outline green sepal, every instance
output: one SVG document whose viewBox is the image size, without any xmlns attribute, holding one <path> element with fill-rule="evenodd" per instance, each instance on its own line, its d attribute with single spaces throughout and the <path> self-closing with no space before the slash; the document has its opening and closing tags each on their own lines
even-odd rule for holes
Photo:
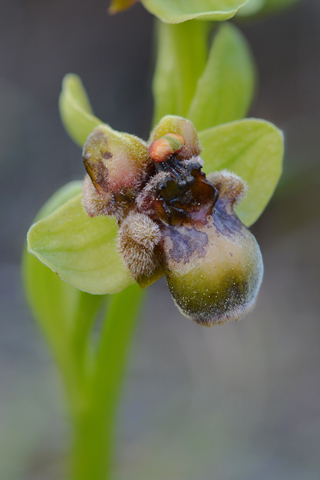
<svg viewBox="0 0 320 480">
<path fill-rule="evenodd" d="M 58 274 L 61 279 L 88 293 L 97 294 L 115 293 L 120 291 L 135 282 L 123 262 L 116 246 L 117 225 L 114 218 L 102 216 L 91 218 L 86 213 L 82 204 L 82 195 L 80 194 L 63 205 L 50 215 L 36 223 L 30 229 L 28 235 L 28 250 L 49 268 Z"/>
<path fill-rule="evenodd" d="M 62 90 L 59 99 L 59 107 L 61 120 L 67 132 L 77 145 L 82 146 L 90 133 L 96 126 L 102 123 L 98 118 L 94 116 L 92 110 L 88 97 L 81 80 L 76 74 L 67 74 L 64 78 L 62 84 Z"/>
<path fill-rule="evenodd" d="M 199 137 L 202 147 L 202 157 L 204 161 L 204 169 L 206 173 L 226 169 L 237 174 L 247 183 L 249 188 L 246 196 L 235 210 L 244 224 L 250 226 L 258 219 L 272 196 L 281 175 L 284 149 L 282 132 L 272 124 L 266 121 L 254 119 L 246 119 L 215 127 L 199 132 Z"/>
<path fill-rule="evenodd" d="M 206 129 L 216 125 L 240 119 L 246 116 L 253 97 L 255 84 L 255 64 L 248 43 L 238 28 L 228 23 L 220 26 L 213 42 L 205 69 L 198 82 L 197 88 L 187 116 L 193 123 L 198 131 Z"/>
<path fill-rule="evenodd" d="M 197 19 L 215 21 L 223 21 L 232 18 L 242 6 L 248 3 L 248 0 L 166 0 L 140 0 L 145 7 L 145 8 L 164 22 L 169 23 L 180 23 L 188 20 Z"/>
<path fill-rule="evenodd" d="M 189 107 L 196 90 L 197 82 L 205 67 L 208 49 L 207 45 L 210 23 L 204 22 L 191 21 L 178 25 L 169 25 L 158 21 L 156 26 L 157 38 L 157 61 L 153 80 L 154 112 L 154 124 L 158 123 L 162 117 L 169 114 L 174 115 L 186 116 Z"/>
<path fill-rule="evenodd" d="M 238 17 L 244 17 L 254 15 L 258 13 L 264 6 L 266 2 L 266 0 L 251 0 L 242 8 L 241 8 L 237 14 Z"/>
<path fill-rule="evenodd" d="M 81 365 L 81 352 L 85 351 L 86 336 L 90 329 L 100 307 L 104 296 L 90 295 L 59 279 L 57 275 L 43 264 L 34 256 L 28 253 L 26 247 L 24 250 L 22 267 L 25 293 L 30 307 L 49 343 L 60 368 L 63 372 L 64 383 L 71 402 L 76 406 L 80 402 L 78 379 L 75 378 L 75 372 Z M 73 181 L 59 189 L 45 204 L 37 216 L 37 220 L 45 218 L 66 202 L 78 195 L 82 188 L 82 182 Z M 78 365 L 71 366 L 75 360 Z"/>
</svg>

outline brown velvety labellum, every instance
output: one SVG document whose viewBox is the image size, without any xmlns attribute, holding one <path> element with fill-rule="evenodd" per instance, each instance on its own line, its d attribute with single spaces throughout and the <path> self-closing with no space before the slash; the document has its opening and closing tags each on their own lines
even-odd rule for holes
<svg viewBox="0 0 320 480">
<path fill-rule="evenodd" d="M 212 215 L 207 217 L 207 224 L 184 224 L 169 226 L 164 230 L 162 244 L 167 282 L 175 303 L 183 314 L 202 325 L 210 326 L 216 323 L 223 323 L 229 320 L 237 320 L 250 310 L 254 304 L 261 284 L 263 272 L 263 265 L 260 249 L 254 237 L 233 213 L 227 213 L 225 203 L 218 200 Z"/>
</svg>

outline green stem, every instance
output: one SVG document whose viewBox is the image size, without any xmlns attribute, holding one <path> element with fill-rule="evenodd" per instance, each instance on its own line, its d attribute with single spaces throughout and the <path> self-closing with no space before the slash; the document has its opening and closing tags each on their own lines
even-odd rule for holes
<svg viewBox="0 0 320 480">
<path fill-rule="evenodd" d="M 115 295 L 111 298 L 107 314 L 104 320 L 100 339 L 97 348 L 96 356 L 89 376 L 87 388 L 87 400 L 82 409 L 74 413 L 74 441 L 71 459 L 71 480 L 109 480 L 111 476 L 111 470 L 114 445 L 114 430 L 118 403 L 125 365 L 143 293 L 137 285 L 133 285 L 122 292 Z"/>
<path fill-rule="evenodd" d="M 90 358 L 92 347 L 92 342 L 90 342 L 90 337 L 93 325 L 96 319 L 102 303 L 104 302 L 106 307 L 108 301 L 109 295 L 99 296 L 91 295 L 78 291 L 77 307 L 75 311 L 70 325 L 71 345 L 76 364 L 77 364 L 79 369 L 84 379 L 87 374 L 87 371 L 90 366 Z M 99 300 L 97 303 L 97 296 Z"/>
</svg>

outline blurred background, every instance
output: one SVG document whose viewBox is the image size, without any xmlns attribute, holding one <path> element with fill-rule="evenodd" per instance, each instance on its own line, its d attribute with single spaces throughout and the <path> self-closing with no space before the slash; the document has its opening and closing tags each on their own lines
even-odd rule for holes
<svg viewBox="0 0 320 480">
<path fill-rule="evenodd" d="M 164 280 L 150 288 L 131 354 L 121 406 L 115 480 L 316 480 L 320 479 L 320 355 L 319 288 L 320 204 L 319 200 L 320 100 L 319 84 L 320 72 L 320 1 L 306 0 L 283 14 L 241 26 L 253 49 L 260 74 L 259 90 L 250 115 L 270 120 L 285 131 L 286 145 L 284 175 L 274 198 L 253 229 L 264 255 L 265 277 L 256 309 L 240 322 L 205 329 L 182 317 L 174 306 Z M 49 352 L 24 300 L 20 269 L 21 254 L 27 230 L 40 207 L 56 189 L 72 179 L 81 179 L 84 173 L 80 151 L 67 136 L 60 123 L 57 105 L 62 77 L 67 71 L 79 74 L 88 90 L 96 115 L 116 128 L 148 138 L 152 112 L 151 82 L 154 58 L 153 37 L 153 19 L 140 5 L 114 18 L 107 15 L 108 0 L 0 0 L 0 236 L 0 478 L 4 480 L 62 480 L 62 470 L 69 438 L 69 431 L 60 382 Z"/>
</svg>

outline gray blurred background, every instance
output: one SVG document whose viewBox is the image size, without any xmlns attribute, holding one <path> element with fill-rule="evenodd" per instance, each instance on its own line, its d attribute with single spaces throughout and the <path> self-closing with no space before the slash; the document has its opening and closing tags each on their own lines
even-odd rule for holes
<svg viewBox="0 0 320 480">
<path fill-rule="evenodd" d="M 309 0 L 278 16 L 241 27 L 251 43 L 260 72 L 260 88 L 250 115 L 271 120 L 285 131 L 286 151 L 284 176 L 274 198 L 253 230 L 261 245 L 265 263 L 265 277 L 256 309 L 240 322 L 208 329 L 199 327 L 181 316 L 175 308 L 163 280 L 151 287 L 132 350 L 120 415 L 115 480 L 318 480 L 320 476 L 320 317 L 319 266 L 320 224 L 319 180 L 320 120 L 320 1 Z M 61 480 L 69 432 L 59 380 L 49 352 L 29 312 L 23 296 L 19 263 L 26 232 L 39 208 L 56 189 L 70 180 L 83 178 L 83 168 L 80 151 L 67 136 L 60 123 L 57 102 L 63 75 L 69 71 L 80 74 L 89 93 L 96 115 L 116 128 L 147 138 L 151 121 L 152 101 L 150 86 L 153 64 L 153 19 L 140 5 L 114 18 L 107 15 L 108 0 L 0 0 L 0 223 L 1 227 L 0 280 L 0 480 Z"/>
</svg>

